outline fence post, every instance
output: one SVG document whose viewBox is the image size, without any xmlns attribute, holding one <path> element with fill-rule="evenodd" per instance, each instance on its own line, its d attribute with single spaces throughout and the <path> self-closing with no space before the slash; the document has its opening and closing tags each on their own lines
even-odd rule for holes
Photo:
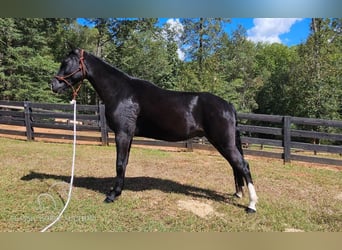
<svg viewBox="0 0 342 250">
<path fill-rule="evenodd" d="M 25 120 L 26 132 L 27 140 L 29 141 L 34 140 L 34 131 L 32 125 L 32 109 L 30 103 L 31 102 L 25 101 L 24 104 L 24 110 Z"/>
<path fill-rule="evenodd" d="M 108 146 L 108 134 L 106 121 L 105 112 L 105 105 L 101 103 L 99 106 L 100 119 L 101 137 L 102 145 L 104 146 Z"/>
<path fill-rule="evenodd" d="M 192 139 L 190 139 L 185 142 L 187 152 L 193 152 L 193 143 Z"/>
<path fill-rule="evenodd" d="M 291 160 L 291 117 L 289 116 L 284 116 L 283 119 L 283 145 L 284 151 L 283 156 L 284 164 L 287 163 L 289 163 Z"/>
</svg>

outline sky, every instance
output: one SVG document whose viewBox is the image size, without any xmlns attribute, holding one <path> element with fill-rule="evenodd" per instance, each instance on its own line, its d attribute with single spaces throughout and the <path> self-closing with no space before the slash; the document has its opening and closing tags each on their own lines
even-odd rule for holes
<svg viewBox="0 0 342 250">
<path fill-rule="evenodd" d="M 276 43 L 280 43 L 289 46 L 297 45 L 305 42 L 309 34 L 310 30 L 310 18 L 305 19 L 301 18 L 247 18 L 245 19 L 232 19 L 232 24 L 240 24 L 246 28 L 247 32 L 247 36 L 249 40 L 256 42 Z"/>
</svg>

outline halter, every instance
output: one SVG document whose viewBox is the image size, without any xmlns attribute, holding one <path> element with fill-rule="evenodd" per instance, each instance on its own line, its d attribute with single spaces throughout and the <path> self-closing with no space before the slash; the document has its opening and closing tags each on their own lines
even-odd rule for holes
<svg viewBox="0 0 342 250">
<path fill-rule="evenodd" d="M 78 69 L 71 73 L 65 76 L 58 76 L 56 75 L 55 77 L 57 80 L 65 82 L 71 88 L 73 92 L 73 100 L 75 100 L 78 95 L 78 91 L 79 92 L 85 78 L 87 74 L 86 68 L 84 62 L 84 51 L 82 48 L 79 64 L 80 64 Z M 68 78 L 81 71 L 82 73 L 82 79 L 80 82 L 80 83 L 76 89 L 74 87 L 67 79 Z"/>
</svg>

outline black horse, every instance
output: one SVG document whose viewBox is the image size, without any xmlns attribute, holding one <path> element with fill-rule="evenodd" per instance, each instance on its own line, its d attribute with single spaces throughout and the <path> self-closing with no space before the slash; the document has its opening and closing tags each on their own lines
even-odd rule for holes
<svg viewBox="0 0 342 250">
<path fill-rule="evenodd" d="M 256 211 L 257 196 L 254 187 L 248 163 L 244 160 L 239 133 L 237 129 L 237 121 L 236 112 L 232 104 L 228 103 L 219 97 L 208 93 L 181 92 L 162 89 L 150 82 L 132 77 L 105 62 L 96 56 L 79 49 L 74 49 L 63 61 L 59 71 L 50 84 L 54 92 L 59 93 L 71 86 L 75 98 L 79 89 L 73 86 L 87 78 L 95 89 L 105 105 L 106 118 L 109 126 L 114 132 L 117 151 L 116 166 L 117 177 L 114 187 L 107 195 L 105 202 L 112 202 L 121 194 L 124 184 L 125 172 L 128 161 L 133 136 L 140 136 L 169 141 L 181 141 L 197 136 L 205 136 L 230 164 L 233 169 L 237 197 L 242 197 L 243 192 L 244 180 L 246 181 L 249 193 L 250 202 L 246 211 L 252 213 Z M 210 169 L 207 174 L 211 174 Z"/>
</svg>

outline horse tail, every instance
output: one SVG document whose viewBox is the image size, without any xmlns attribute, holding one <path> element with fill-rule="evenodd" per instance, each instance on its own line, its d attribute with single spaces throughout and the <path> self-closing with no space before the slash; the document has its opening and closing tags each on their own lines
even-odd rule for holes
<svg viewBox="0 0 342 250">
<path fill-rule="evenodd" d="M 239 127 L 238 129 L 238 124 L 237 113 L 235 109 L 234 108 L 235 124 L 235 143 L 237 148 L 242 156 L 244 156 L 243 152 L 241 139 L 240 132 Z"/>
<path fill-rule="evenodd" d="M 235 143 L 236 147 L 240 153 L 243 161 L 244 163 L 244 167 L 246 167 L 249 171 L 249 165 L 247 161 L 245 161 L 242 146 L 240 131 L 238 127 L 238 122 L 237 113 L 234 107 L 233 106 L 233 110 L 235 119 Z M 241 188 L 242 187 L 244 186 L 244 179 L 242 174 L 238 171 L 234 170 L 234 176 L 237 192 L 243 192 Z M 242 197 L 240 196 L 238 195 L 238 197 Z"/>
</svg>

